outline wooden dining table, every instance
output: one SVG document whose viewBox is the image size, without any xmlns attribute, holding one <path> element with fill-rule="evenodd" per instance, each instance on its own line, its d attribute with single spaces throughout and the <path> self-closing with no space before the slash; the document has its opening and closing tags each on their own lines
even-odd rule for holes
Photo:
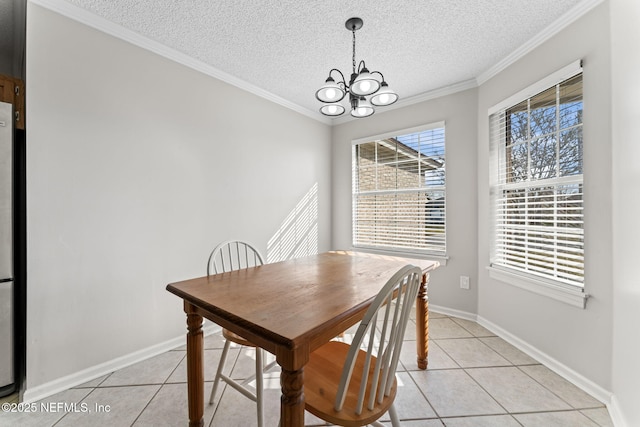
<svg viewBox="0 0 640 427">
<path fill-rule="evenodd" d="M 203 317 L 210 320 L 273 354 L 281 368 L 281 427 L 304 427 L 304 366 L 308 362 L 310 353 L 361 320 L 372 301 L 390 277 L 404 265 L 414 264 L 423 270 L 422 285 L 417 298 L 416 313 L 417 337 L 417 361 L 419 368 L 426 369 L 428 349 L 428 306 L 427 287 L 430 272 L 439 266 L 439 262 L 350 251 L 332 251 L 311 256 L 172 283 L 167 286 L 167 290 L 183 299 L 187 322 L 187 367 L 189 426 L 203 426 L 204 420 Z"/>
</svg>

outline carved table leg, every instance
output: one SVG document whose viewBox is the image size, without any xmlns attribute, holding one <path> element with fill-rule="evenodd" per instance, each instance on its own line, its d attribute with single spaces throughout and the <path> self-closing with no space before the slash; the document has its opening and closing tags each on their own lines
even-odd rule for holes
<svg viewBox="0 0 640 427">
<path fill-rule="evenodd" d="M 303 380 L 303 369 L 293 371 L 285 370 L 283 367 L 281 375 L 281 386 L 282 390 L 281 403 L 281 416 L 280 427 L 304 427 L 304 403 Z"/>
<path fill-rule="evenodd" d="M 421 285 L 419 290 L 416 302 L 417 351 L 417 364 L 419 369 L 427 369 L 428 359 L 428 298 L 427 293 L 429 277 L 428 273 L 422 275 Z"/>
<path fill-rule="evenodd" d="M 200 315 L 189 313 L 187 305 L 185 303 L 185 310 L 187 313 L 187 325 L 188 329 L 187 338 L 187 375 L 188 397 L 189 423 L 189 427 L 200 427 L 204 425 L 203 415 L 204 411 L 204 381 L 203 358 L 203 333 L 202 329 L 203 319 Z"/>
</svg>

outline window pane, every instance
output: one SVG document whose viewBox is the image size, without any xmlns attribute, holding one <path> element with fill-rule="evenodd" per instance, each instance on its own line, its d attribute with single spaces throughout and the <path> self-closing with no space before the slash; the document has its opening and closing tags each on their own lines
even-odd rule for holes
<svg viewBox="0 0 640 427">
<path fill-rule="evenodd" d="M 377 189 L 382 190 L 394 189 L 398 188 L 398 177 L 396 165 L 395 163 L 378 163 L 376 170 L 377 178 Z"/>
<path fill-rule="evenodd" d="M 376 160 L 378 164 L 385 164 L 397 161 L 396 144 L 396 140 L 385 140 L 376 142 L 377 156 Z"/>
<path fill-rule="evenodd" d="M 576 126 L 582 123 L 583 108 L 583 104 L 580 100 L 580 102 L 573 102 L 560 105 L 560 129 L 564 129 Z"/>
<path fill-rule="evenodd" d="M 553 133 L 556 128 L 556 88 L 553 87 L 531 98 L 530 105 L 530 133 L 532 138 Z"/>
<path fill-rule="evenodd" d="M 425 227 L 427 233 L 434 237 L 438 236 L 444 238 L 445 228 L 445 196 L 444 191 L 435 191 L 426 193 L 426 198 L 425 210 L 426 216 Z"/>
<path fill-rule="evenodd" d="M 558 186 L 557 192 L 558 204 L 558 226 L 561 227 L 573 229 L 582 229 L 583 216 L 582 185 L 580 184 L 570 184 L 568 185 Z"/>
<path fill-rule="evenodd" d="M 507 147 L 507 148 L 506 182 L 516 182 L 528 180 L 528 148 L 526 143 L 521 143 L 516 145 Z"/>
<path fill-rule="evenodd" d="M 526 101 L 509 110 L 508 116 L 509 138 L 508 143 L 512 144 L 526 141 L 528 137 L 528 128 L 529 124 L 528 119 L 528 102 Z"/>
<path fill-rule="evenodd" d="M 424 182 L 427 187 L 440 186 L 445 186 L 445 171 L 444 167 L 438 168 L 429 167 L 424 173 Z"/>
<path fill-rule="evenodd" d="M 396 137 L 395 140 L 402 144 L 406 147 L 414 152 L 420 152 L 423 145 L 424 145 L 424 140 L 422 145 L 421 143 L 421 139 L 419 134 L 410 134 Z"/>
<path fill-rule="evenodd" d="M 555 196 L 555 187 L 540 187 L 538 188 L 530 188 L 527 193 L 527 225 L 537 228 L 554 226 L 555 212 L 554 200 Z"/>
<path fill-rule="evenodd" d="M 522 189 L 510 190 L 505 192 L 506 212 L 505 211 L 506 217 L 504 221 L 512 225 L 518 225 L 520 226 L 525 225 L 526 213 L 526 190 Z"/>
<path fill-rule="evenodd" d="M 376 155 L 376 147 L 375 143 L 367 143 L 359 145 L 355 148 L 356 152 L 356 158 L 358 175 L 357 178 L 356 183 L 359 187 L 360 191 L 366 191 L 375 190 L 376 180 L 376 167 L 375 163 Z"/>
<path fill-rule="evenodd" d="M 375 162 L 376 158 L 376 142 L 368 142 L 370 143 L 361 144 L 356 147 L 358 159 L 366 159 L 371 162 Z"/>
<path fill-rule="evenodd" d="M 398 163 L 397 168 L 397 189 L 408 189 L 415 188 L 419 187 L 421 183 L 420 168 L 420 163 L 417 159 L 413 159 Z"/>
<path fill-rule="evenodd" d="M 552 178 L 556 176 L 556 142 L 555 135 L 551 134 L 543 137 L 532 140 L 531 145 L 531 157 L 530 172 L 532 180 L 538 180 Z"/>
<path fill-rule="evenodd" d="M 582 174 L 583 163 L 582 162 L 583 157 L 582 148 L 582 127 L 577 127 L 564 131 L 560 133 L 560 144 L 559 148 L 560 152 L 560 159 L 559 164 L 561 176 L 566 176 Z"/>
<path fill-rule="evenodd" d="M 583 109 L 582 92 L 582 75 L 578 75 L 561 83 L 559 86 L 560 108 L 560 129 L 564 129 L 581 124 L 582 122 Z"/>
</svg>

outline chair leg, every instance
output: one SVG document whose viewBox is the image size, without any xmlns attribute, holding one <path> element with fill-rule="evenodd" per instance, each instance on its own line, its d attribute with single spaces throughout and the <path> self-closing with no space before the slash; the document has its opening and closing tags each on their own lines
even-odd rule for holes
<svg viewBox="0 0 640 427">
<path fill-rule="evenodd" d="M 230 347 L 231 342 L 229 340 L 225 340 L 225 343 L 221 357 L 216 374 L 214 381 L 212 390 L 209 401 L 209 404 L 213 404 L 215 396 L 218 386 L 220 382 L 222 372 L 226 359 L 228 351 Z"/>
<path fill-rule="evenodd" d="M 388 412 L 390 416 L 392 427 L 400 427 L 400 422 L 397 413 L 393 404 L 392 404 Z M 373 421 L 370 425 L 374 426 L 375 427 L 385 427 L 385 425 L 378 421 Z"/>
<path fill-rule="evenodd" d="M 395 427 L 400 427 L 400 423 L 394 404 L 392 403 L 388 411 L 391 419 L 392 426 Z"/>
<path fill-rule="evenodd" d="M 264 422 L 263 419 L 263 388 L 264 390 L 263 381 L 263 371 L 264 367 L 263 362 L 263 350 L 258 347 L 255 348 L 256 354 L 256 393 L 257 415 L 258 427 L 263 427 Z"/>
</svg>

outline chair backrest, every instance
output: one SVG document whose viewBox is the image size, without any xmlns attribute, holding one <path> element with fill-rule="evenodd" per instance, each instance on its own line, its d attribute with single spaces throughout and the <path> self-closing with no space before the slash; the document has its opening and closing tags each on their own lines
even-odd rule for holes
<svg viewBox="0 0 640 427">
<path fill-rule="evenodd" d="M 207 275 L 216 274 L 260 265 L 264 264 L 263 258 L 257 249 L 245 242 L 239 241 L 228 241 L 220 244 L 214 248 L 209 257 L 207 264 Z"/>
<path fill-rule="evenodd" d="M 422 273 L 419 267 L 407 265 L 392 276 L 374 300 L 360 324 L 352 342 L 345 362 L 335 403 L 335 411 L 342 411 L 358 354 L 361 349 L 367 353 L 363 369 L 356 408 L 347 408 L 355 410 L 355 414 L 361 414 L 365 402 L 367 408 L 371 410 L 376 403 L 381 403 L 384 397 L 389 395 L 395 379 L 395 374 L 406 329 L 413 304 L 417 296 Z M 373 360 L 375 360 L 372 374 L 368 374 Z M 366 395 L 368 401 L 364 402 Z"/>
</svg>

